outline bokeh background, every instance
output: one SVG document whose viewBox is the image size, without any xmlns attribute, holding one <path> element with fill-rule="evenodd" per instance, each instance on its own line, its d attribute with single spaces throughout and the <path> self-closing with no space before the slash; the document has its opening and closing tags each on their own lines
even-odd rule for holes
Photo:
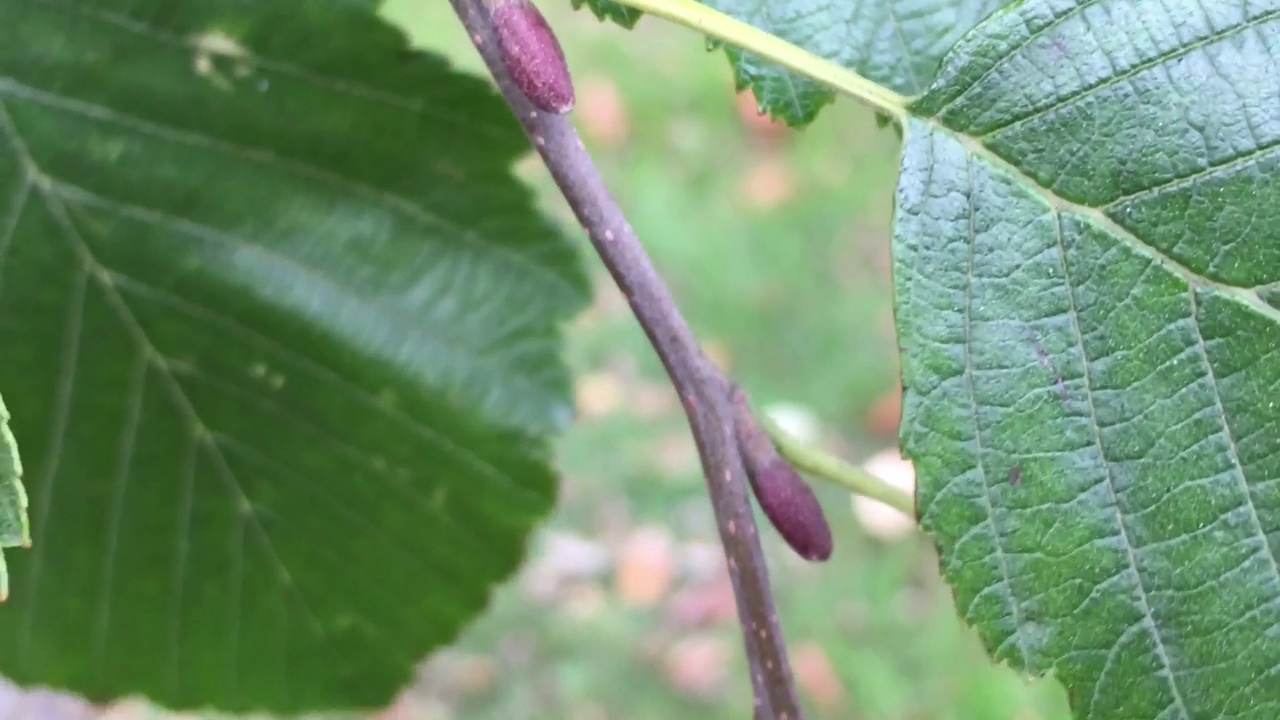
<svg viewBox="0 0 1280 720">
<path fill-rule="evenodd" d="M 750 95 L 735 94 L 727 62 L 690 31 L 647 17 L 630 33 L 569 8 L 567 0 L 539 3 L 558 32 L 575 75 L 579 103 L 573 118 L 690 322 L 714 358 L 790 427 L 857 463 L 879 454 L 882 466 L 909 480 L 909 465 L 894 463 L 898 397 L 889 272 L 889 227 L 899 139 L 891 127 L 879 128 L 872 112 L 841 100 L 801 132 L 759 118 Z M 496 592 L 491 607 L 452 648 L 423 663 L 417 682 L 378 720 L 653 720 L 750 718 L 751 702 L 730 589 L 691 438 L 661 368 L 597 260 L 585 257 L 597 281 L 594 303 L 568 330 L 570 359 L 576 378 L 578 421 L 558 446 L 563 482 L 559 509 L 533 541 L 524 571 Z M 837 538 L 834 557 L 821 566 L 802 563 L 767 529 L 763 536 L 800 691 L 813 718 L 912 720 L 1057 720 L 1068 717 L 1064 690 L 1051 680 L 1028 680 L 987 660 L 975 634 L 959 621 L 930 543 L 915 533 L 854 512 L 847 492 L 818 486 Z M 444 0 L 388 0 L 383 12 L 424 49 L 445 54 L 466 70 L 482 71 L 479 60 Z M 69 697 L 0 686 L 0 720 L 173 718 L 134 700 L 99 709 Z M 518 168 L 545 206 L 589 250 L 543 167 L 532 156 Z"/>
</svg>

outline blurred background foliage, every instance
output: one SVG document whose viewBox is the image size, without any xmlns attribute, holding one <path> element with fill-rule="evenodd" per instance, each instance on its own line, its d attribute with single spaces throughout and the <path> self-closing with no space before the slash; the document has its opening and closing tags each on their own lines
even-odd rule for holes
<svg viewBox="0 0 1280 720">
<path fill-rule="evenodd" d="M 759 118 L 749 94 L 735 95 L 727 63 L 687 30 L 647 18 L 630 34 L 559 1 L 540 4 L 563 42 L 577 85 L 576 123 L 699 337 L 755 398 L 834 451 L 859 462 L 895 446 L 898 395 L 889 278 L 889 225 L 898 143 L 893 127 L 879 128 L 872 113 L 843 100 L 801 132 Z M 578 420 L 558 446 L 563 482 L 558 512 L 535 539 L 524 571 L 496 592 L 491 607 L 454 647 L 423 664 L 418 681 L 379 720 L 599 719 L 750 718 L 751 701 L 730 590 L 687 426 L 658 362 L 598 263 L 586 257 L 596 279 L 595 303 L 569 329 L 571 363 L 577 378 Z M 847 493 L 819 487 L 836 535 L 836 553 L 827 564 L 809 565 L 792 556 L 769 530 L 763 533 L 777 597 L 802 695 L 813 718 L 931 720 L 1053 720 L 1069 717 L 1064 691 L 1051 680 L 1029 681 L 988 661 L 975 635 L 959 621 L 928 541 L 854 514 Z M 481 64 L 445 1 L 387 0 L 384 15 L 407 31 L 418 47 L 450 56 L 462 69 L 480 71 Z M 137 701 L 94 709 L 65 696 L 0 692 L 0 720 L 107 717 L 117 720 L 168 717 Z M 517 168 L 586 252 L 589 248 L 536 157 Z"/>
</svg>

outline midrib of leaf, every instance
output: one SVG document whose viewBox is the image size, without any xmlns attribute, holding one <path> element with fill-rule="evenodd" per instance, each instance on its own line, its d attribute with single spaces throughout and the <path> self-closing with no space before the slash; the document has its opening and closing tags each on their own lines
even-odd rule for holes
<svg viewBox="0 0 1280 720">
<path fill-rule="evenodd" d="M 85 301 L 85 292 L 90 278 L 96 281 L 122 324 L 142 353 L 142 365 L 156 369 L 168 388 L 169 394 L 191 425 L 193 443 L 207 450 L 228 490 L 234 497 L 244 518 L 253 528 L 263 550 L 274 568 L 282 591 L 294 598 L 308 619 L 314 631 L 340 665 L 347 666 L 349 662 L 333 645 L 309 602 L 289 579 L 290 575 L 266 530 L 212 434 L 204 424 L 189 398 L 110 279 L 110 274 L 97 260 L 76 229 L 65 205 L 53 190 L 51 181 L 41 173 L 11 118 L 4 100 L 0 98 L 0 124 L 28 174 L 27 183 L 35 188 L 81 263 L 80 293 L 68 333 L 78 335 L 80 311 Z M 38 581 L 42 558 L 40 539 L 46 526 L 53 480 L 57 477 L 56 464 L 50 463 L 42 486 L 41 521 L 38 525 L 30 582 L 31 600 L 22 641 L 29 644 L 39 590 Z M 71 367 L 60 387 L 55 431 L 58 435 L 49 446 L 57 451 L 69 412 L 71 389 L 80 350 L 76 341 L 67 345 Z M 112 593 L 104 592 L 99 602 L 102 622 L 109 622 Z M 103 583 L 110 583 L 115 555 L 110 555 Z M 241 568 L 243 545 L 239 542 L 234 567 Z M 119 523 L 112 523 L 114 531 L 108 547 L 118 541 Z M 232 607 L 239 609 L 239 598 L 232 598 Z M 103 652 L 96 654 L 102 672 Z M 104 636 L 107 628 L 99 624 L 98 632 Z M 180 587 L 174 597 L 182 597 Z"/>
<path fill-rule="evenodd" d="M 1106 215 L 1103 208 L 1080 204 L 1062 196 L 984 145 L 981 139 L 991 134 L 975 135 L 956 130 L 946 125 L 936 113 L 927 115 L 912 112 L 912 98 L 904 97 L 855 72 L 693 0 L 616 0 L 621 4 L 679 23 L 719 40 L 752 52 L 827 85 L 833 89 L 892 117 L 904 128 L 911 118 L 958 140 L 972 156 L 979 158 L 1031 189 L 1057 211 L 1068 211 L 1084 217 L 1142 254 L 1181 277 L 1194 287 L 1211 288 L 1236 299 L 1270 320 L 1280 324 L 1280 310 L 1265 303 L 1255 289 L 1235 286 L 1210 279 L 1170 257 Z M 1272 11 L 1246 22 L 1229 27 L 1164 54 L 1170 57 L 1154 58 L 1093 86 L 1084 88 L 1064 101 L 1079 98 L 1131 73 L 1157 65 L 1179 55 L 1275 18 L 1280 11 Z M 1112 201 L 1108 207 L 1140 195 L 1194 180 L 1202 175 L 1252 159 L 1280 146 L 1272 145 L 1255 149 L 1226 163 L 1202 169 L 1195 174 L 1150 187 Z M 1054 21 L 1051 28 L 1100 0 L 1091 0 Z M 964 95 L 974 83 L 946 103 L 951 104 Z M 971 32 L 981 31 L 981 23 Z"/>
<path fill-rule="evenodd" d="M 1057 212 L 1067 211 L 1082 216 L 1127 244 L 1133 249 L 1180 276 L 1194 287 L 1212 288 L 1239 300 L 1274 322 L 1280 323 L 1280 310 L 1265 303 L 1253 288 L 1238 287 L 1210 279 L 1191 269 L 1152 246 L 1108 216 L 1101 208 L 1080 204 L 1065 198 L 1045 186 L 982 144 L 980 138 L 944 126 L 936 117 L 913 117 L 924 122 L 932 128 L 956 138 L 972 156 L 977 157 L 1014 178 L 1021 184 L 1030 188 Z M 1226 164 L 1203 169 L 1200 173 L 1140 191 L 1115 201 L 1110 206 L 1129 198 L 1158 190 L 1230 166 Z M 1243 162 L 1278 146 L 1269 146 L 1236 158 L 1232 162 Z"/>
</svg>

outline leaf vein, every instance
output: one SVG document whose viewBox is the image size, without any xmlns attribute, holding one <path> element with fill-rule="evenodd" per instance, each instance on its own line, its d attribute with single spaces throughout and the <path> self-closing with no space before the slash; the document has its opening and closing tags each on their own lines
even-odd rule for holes
<svg viewBox="0 0 1280 720">
<path fill-rule="evenodd" d="M 29 658 L 31 637 L 35 619 L 45 547 L 45 531 L 67 430 L 75 378 L 78 370 L 81 334 L 88 279 L 88 268 L 82 263 L 78 268 L 67 308 L 66 328 L 64 332 L 59 376 L 51 415 L 48 453 L 43 464 L 45 469 L 35 486 L 39 488 L 33 521 L 33 554 L 28 579 L 24 585 L 31 594 L 31 601 L 27 603 L 18 641 L 20 658 Z M 0 96 L 0 128 L 31 178 L 30 182 L 38 184 L 42 182 L 32 163 L 25 143 L 17 131 L 1 94 Z M 43 186 L 38 186 L 45 203 L 49 205 L 49 198 Z"/>
<path fill-rule="evenodd" d="M 26 174 L 24 168 L 24 178 L 11 200 L 8 216 L 9 220 L 0 231 L 0 271 L 4 268 L 6 258 L 27 203 L 31 195 L 32 179 Z M 0 297 L 3 297 L 3 272 L 0 272 Z"/>
<path fill-rule="evenodd" d="M 320 87 L 352 97 L 380 102 L 388 106 L 401 108 L 418 115 L 471 131 L 478 131 L 499 142 L 505 142 L 510 136 L 495 124 L 484 122 L 477 125 L 473 118 L 446 111 L 430 104 L 412 100 L 392 93 L 347 79 L 328 76 L 288 62 L 254 53 L 248 54 L 258 66 L 283 74 L 291 75 Z M 173 34 L 141 21 L 97 7 L 89 8 L 81 4 L 71 5 L 55 0 L 36 0 L 42 4 L 70 14 L 74 14 L 167 44 L 195 52 L 203 50 L 193 40 Z"/>
<path fill-rule="evenodd" d="M 1060 266 L 1069 301 L 1069 313 L 1076 343 L 1084 360 L 1082 380 L 1085 398 L 1089 411 L 1095 443 L 1102 463 L 1105 483 L 1130 570 L 1133 574 L 1144 624 L 1154 639 L 1158 657 L 1163 667 L 1174 698 L 1184 718 L 1191 717 L 1181 691 L 1178 686 L 1171 662 L 1158 626 L 1155 621 L 1146 590 L 1134 556 L 1134 547 L 1128 535 L 1123 513 L 1120 509 L 1110 462 L 1100 432 L 1098 415 L 1094 402 L 1090 368 L 1091 364 L 1080 326 L 1078 305 L 1067 259 L 1067 253 L 1063 236 L 1060 212 L 1055 218 L 1055 235 L 1058 246 Z M 1101 682 L 1101 676 L 1095 687 L 1095 694 Z"/>
<path fill-rule="evenodd" d="M 1103 0 L 1085 0 L 1067 12 L 1057 17 L 1042 27 L 1036 30 L 1029 30 L 1028 34 L 1012 47 L 977 78 L 966 86 L 961 92 L 938 107 L 932 117 L 939 118 L 950 108 L 960 101 L 975 87 L 979 85 L 998 70 L 1011 58 L 1039 37 L 1047 33 L 1064 22 L 1082 13 Z"/>
<path fill-rule="evenodd" d="M 1054 97 L 1048 105 L 1029 108 L 1030 112 L 1023 115 L 1016 115 L 1008 121 L 973 136 L 979 139 L 984 139 L 1052 113 L 1078 100 L 1083 99 L 1096 92 L 1122 83 L 1147 70 L 1154 68 L 1230 37 L 1238 32 L 1262 25 L 1280 16 L 1280 9 L 1274 9 L 1239 23 L 1225 27 L 1188 44 L 1176 46 L 1121 71 L 1112 64 L 1113 72 L 1101 78 L 1094 84 L 1082 87 L 1070 93 Z"/>
<path fill-rule="evenodd" d="M 195 432 L 196 428 L 188 427 L 188 441 L 179 481 L 182 487 L 181 498 L 177 511 L 179 513 L 175 541 L 172 594 L 173 600 L 170 615 L 170 660 L 168 668 L 170 688 L 176 692 L 180 686 L 182 610 L 185 595 L 187 567 L 189 562 L 191 521 L 194 504 L 196 471 L 198 463 L 198 436 Z"/>
<path fill-rule="evenodd" d="M 129 288 L 134 292 L 151 296 L 153 300 L 164 303 L 175 310 L 220 327 L 245 339 L 271 349 L 283 359 L 332 383 L 333 388 L 375 412 L 394 418 L 416 435 L 482 474 L 503 482 L 508 490 L 519 492 L 529 492 L 512 477 L 451 440 L 441 431 L 417 418 L 380 403 L 372 393 L 329 369 L 305 358 L 274 339 L 260 334 L 230 318 L 193 303 L 181 297 L 115 271 L 111 271 L 113 278 L 118 285 Z"/>
<path fill-rule="evenodd" d="M 1222 399 L 1222 393 L 1208 351 L 1199 322 L 1198 303 L 1195 290 L 1191 288 L 1188 292 L 1189 302 L 1189 319 L 1194 332 L 1200 356 L 1212 394 L 1216 415 L 1220 419 L 1221 431 L 1228 447 L 1228 455 L 1233 467 L 1232 477 L 1237 480 L 1238 488 L 1249 511 L 1250 522 L 1261 541 L 1262 548 L 1258 552 L 1266 558 L 1272 578 L 1275 582 L 1274 590 L 1280 595 L 1280 567 L 1274 554 L 1266 540 L 1266 534 L 1252 496 L 1225 405 Z"/>
<path fill-rule="evenodd" d="M 1190 174 L 1176 177 L 1117 198 L 1097 208 L 1105 211 L 1127 203 L 1137 198 L 1191 183 L 1216 174 L 1234 170 L 1251 165 L 1255 165 L 1271 156 L 1280 154 L 1280 138 L 1273 143 L 1258 146 L 1246 152 L 1218 163 L 1199 168 Z"/>
<path fill-rule="evenodd" d="M 81 237 L 60 197 L 47 187 L 48 183 L 41 177 L 40 188 L 52 217 L 78 258 L 83 277 L 82 284 L 86 286 L 90 275 L 104 270 L 94 257 L 83 237 Z M 123 327 L 143 353 L 153 357 L 157 354 L 154 346 L 122 297 L 105 277 L 97 277 L 109 306 L 115 311 Z M 239 483 L 215 445 L 211 456 L 217 463 L 220 474 L 234 498 L 249 507 L 248 521 L 253 523 L 269 558 L 280 571 L 287 573 L 272 542 L 258 522 Z M 189 398 L 163 366 L 157 366 L 169 387 L 170 393 L 179 409 L 194 426 L 203 430 L 203 425 Z M 0 117 L 15 147 L 33 169 L 37 167 L 17 132 L 2 100 L 0 100 Z M 310 617 L 318 635 L 341 665 L 348 666 L 347 660 L 335 648 L 305 598 L 295 592 L 296 597 Z M 35 599 L 35 587 L 33 583 L 23 642 L 28 642 L 35 609 L 39 604 Z M 82 310 L 74 314 L 75 336 L 79 337 L 83 314 Z M 46 485 L 51 487 L 56 468 L 56 462 L 49 462 Z M 42 555 L 38 555 L 33 561 L 33 579 L 37 573 Z M 55 416 L 62 416 L 60 435 L 65 433 L 65 412 L 57 412 Z M 74 364 L 71 372 L 62 375 L 69 387 L 74 372 Z M 83 306 L 85 293 L 80 291 L 77 305 Z M 39 510 L 43 516 L 49 512 L 49 503 Z M 50 446 L 60 448 L 60 440 Z M 79 344 L 75 343 L 77 358 Z"/>
<path fill-rule="evenodd" d="M 1014 625 L 1014 633 L 1018 640 L 1017 645 L 1023 657 L 1024 667 L 1032 668 L 1030 653 L 1023 638 L 1021 613 L 1018 598 L 1012 583 L 1012 577 L 1003 546 L 1003 535 L 990 494 L 991 489 L 983 455 L 982 428 L 978 411 L 978 402 L 973 381 L 972 334 L 971 324 L 976 236 L 974 225 L 976 213 L 976 190 L 972 172 L 973 159 L 966 158 L 968 205 L 966 218 L 968 223 L 968 247 L 965 289 L 964 338 L 965 380 L 969 397 L 970 412 L 974 430 L 973 438 L 977 452 L 975 458 L 978 474 L 983 487 L 982 498 L 991 528 L 1000 572 L 1007 588 Z"/>
<path fill-rule="evenodd" d="M 926 84 L 920 79 L 919 74 L 914 62 L 914 53 L 906 41 L 894 4 L 891 2 L 884 4 L 893 33 L 903 52 L 902 59 L 913 84 L 912 93 L 922 92 L 926 88 Z"/>
<path fill-rule="evenodd" d="M 531 272 L 556 291 L 562 302 L 578 297 L 579 293 L 569 282 L 526 254 L 517 251 L 487 235 L 461 226 L 424 208 L 419 204 L 390 191 L 353 180 L 324 169 L 277 155 L 268 151 L 244 146 L 196 131 L 181 129 L 155 123 L 100 105 L 47 92 L 43 90 L 15 83 L 8 83 L 8 94 L 39 104 L 170 141 L 228 154 L 254 164 L 283 170 L 304 178 L 324 183 L 375 203 L 423 226 L 447 232 L 474 246 L 482 247 L 518 267 L 523 272 Z"/>
<path fill-rule="evenodd" d="M 94 206 L 118 215 L 169 228 L 209 241 L 248 248 L 281 263 L 318 286 L 331 287 L 333 281 L 323 273 L 291 256 L 281 254 L 266 244 L 226 233 L 219 229 L 157 210 L 102 197 L 78 187 L 52 180 L 51 188 L 57 195 L 80 204 Z M 492 386 L 500 380 L 532 394 L 540 392 L 535 382 L 522 375 L 512 373 L 500 363 L 500 355 L 478 352 L 465 355 L 465 341 L 457 338 L 438 338 L 414 332 L 415 336 L 432 340 L 432 349 L 437 355 L 453 358 L 452 367 L 466 367 L 471 371 L 485 371 Z M 426 329 L 401 306 L 389 305 L 373 308 L 378 313 L 399 316 L 405 320 L 404 327 Z M 334 292 L 367 309 L 372 305 L 369 300 L 356 297 L 337 287 Z M 446 278 L 446 282 L 455 283 L 468 271 L 465 265 Z M 511 313 L 503 318 L 503 322 L 514 323 L 519 319 L 519 313 Z M 518 344 L 510 344 L 506 351 L 513 353 L 519 350 Z M 273 347 L 281 350 L 281 344 L 263 339 Z M 109 273 L 124 276 L 120 271 L 108 268 Z M 135 278 L 128 278 L 136 284 L 146 285 Z M 533 308 L 527 308 L 524 312 L 533 312 Z"/>
<path fill-rule="evenodd" d="M 1253 289 L 1235 286 L 1209 278 L 1193 270 L 1142 239 L 1099 209 L 1071 201 L 1057 194 L 996 153 L 963 132 L 956 131 L 932 121 L 925 121 L 932 127 L 952 137 L 964 147 L 969 155 L 982 158 L 1022 186 L 1036 189 L 1041 198 L 1059 214 L 1070 211 L 1094 224 L 1123 242 L 1131 249 L 1144 255 L 1194 286 L 1217 290 L 1242 302 L 1261 315 L 1280 324 L 1280 309 L 1266 304 Z"/>
<path fill-rule="evenodd" d="M 149 361 L 146 355 L 139 354 L 126 395 L 129 401 L 123 426 L 120 435 L 120 457 L 112 484 L 112 495 L 107 526 L 107 537 L 103 545 L 103 575 L 99 593 L 98 610 L 91 646 L 91 650 L 99 679 L 103 679 L 108 670 L 106 642 L 110 627 L 112 606 L 112 591 L 118 557 L 120 533 L 128 485 L 132 470 L 133 455 L 141 423 Z"/>
</svg>

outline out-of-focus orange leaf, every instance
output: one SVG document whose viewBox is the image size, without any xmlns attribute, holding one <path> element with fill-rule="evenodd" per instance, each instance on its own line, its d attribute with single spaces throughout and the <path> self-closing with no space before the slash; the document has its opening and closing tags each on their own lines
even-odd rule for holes
<svg viewBox="0 0 1280 720">
<path fill-rule="evenodd" d="M 784 156 L 770 155 L 754 162 L 740 180 L 740 194 L 746 206 L 753 209 L 769 210 L 783 204 L 795 195 L 796 185 L 794 175 Z"/>
<path fill-rule="evenodd" d="M 845 702 L 845 690 L 826 653 L 820 645 L 811 641 L 807 641 L 796 645 L 792 653 L 792 660 L 796 681 L 801 690 L 806 693 L 817 706 L 828 712 L 839 708 Z"/>
<path fill-rule="evenodd" d="M 573 116 L 582 132 L 588 140 L 606 148 L 615 149 L 625 144 L 629 134 L 628 114 L 615 82 L 607 76 L 592 75 L 577 83 L 577 106 Z"/>
<path fill-rule="evenodd" d="M 682 694 L 705 700 L 715 700 L 726 687 L 729 676 L 727 666 L 730 655 L 730 648 L 724 639 L 709 633 L 686 636 L 671 646 L 664 659 L 664 669 L 670 685 Z"/>
<path fill-rule="evenodd" d="M 615 571 L 615 589 L 624 604 L 636 607 L 648 607 L 653 605 L 666 594 L 671 585 L 674 576 L 675 556 L 673 542 L 668 532 L 660 527 L 642 527 L 635 530 L 624 544 L 619 554 Z"/>
<path fill-rule="evenodd" d="M 886 439 L 895 437 L 900 423 L 902 390 L 900 384 L 896 384 L 892 390 L 881 395 L 866 410 L 863 420 L 864 427 L 867 433 L 873 437 Z"/>
<path fill-rule="evenodd" d="M 785 123 L 772 119 L 769 115 L 760 113 L 756 100 L 752 91 L 748 89 L 737 93 L 735 100 L 737 112 L 745 127 L 758 139 L 768 142 L 778 142 L 789 130 Z"/>
</svg>

